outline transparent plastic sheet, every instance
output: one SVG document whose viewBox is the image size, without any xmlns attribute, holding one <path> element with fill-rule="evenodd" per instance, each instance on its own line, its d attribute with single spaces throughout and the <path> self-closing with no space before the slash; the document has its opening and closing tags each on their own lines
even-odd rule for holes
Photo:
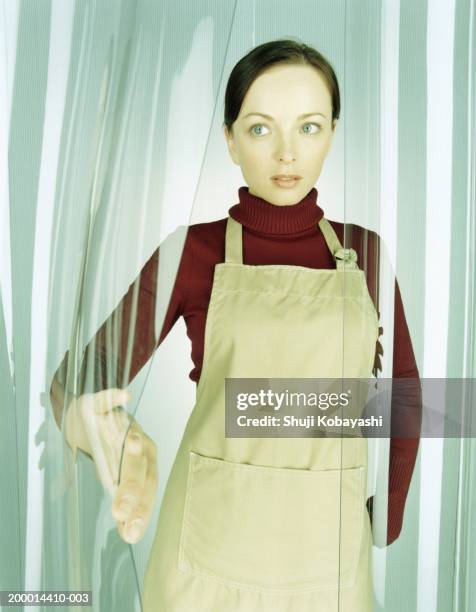
<svg viewBox="0 0 476 612">
<path fill-rule="evenodd" d="M 474 67 L 473 8 L 463 1 L 416 15 L 406 6 L 391 5 L 301 2 L 302 12 L 289 12 L 274 2 L 198 6 L 194 15 L 185 3 L 157 5 L 137 2 L 89 4 L 80 2 L 33 9 L 27 2 L 18 6 L 18 42 L 15 70 L 19 84 L 31 68 L 32 16 L 41 24 L 35 39 L 43 76 L 57 73 L 47 57 L 70 48 L 62 93 L 47 97 L 54 87 L 38 76 L 28 87 L 12 89 L 13 109 L 10 130 L 12 188 L 10 193 L 13 290 L 2 275 L 2 373 L 9 398 L 4 451 L 13 473 L 16 456 L 18 479 L 9 480 L 7 514 L 19 528 L 3 534 L 4 550 L 15 551 L 13 559 L 1 561 L 10 574 L 5 585 L 31 588 L 92 589 L 95 609 L 140 609 L 139 597 L 165 481 L 193 401 L 194 388 L 177 369 L 191 367 L 181 355 L 186 351 L 173 334 L 149 362 L 164 322 L 189 222 L 224 218 L 243 179 L 232 174 L 219 128 L 225 81 L 234 63 L 255 44 L 281 36 L 280 23 L 287 33 L 309 42 L 330 58 L 340 81 L 343 111 L 331 154 L 317 186 L 325 217 L 345 223 L 345 248 L 361 240 L 359 267 L 365 271 L 371 295 L 377 294 L 382 328 L 379 376 L 391 378 L 395 345 L 395 271 L 420 375 L 474 375 L 474 251 L 474 144 L 473 81 L 456 83 L 442 99 L 437 93 L 460 66 Z M 378 440 L 370 455 L 368 493 L 372 498 L 374 610 L 466 610 L 474 596 L 461 567 L 471 568 L 471 548 L 462 545 L 471 528 L 465 513 L 470 501 L 463 491 L 471 474 L 471 440 L 425 444 L 424 465 L 416 467 L 406 504 L 404 527 L 395 546 L 386 547 L 389 495 L 390 441 Z M 92 461 L 79 451 L 77 467 L 57 431 L 47 399 L 51 378 L 68 346 L 71 368 L 62 370 L 63 381 L 74 395 L 131 384 L 132 401 L 124 406 L 158 446 L 159 498 L 145 538 L 132 548 L 121 540 L 111 515 L 111 496 L 97 481 Z M 38 202 L 35 230 L 51 234 L 50 262 L 38 268 L 42 253 L 38 246 L 26 264 L 19 255 L 25 244 L 25 225 L 17 207 L 28 199 L 18 188 L 20 178 L 39 188 L 29 199 Z M 45 101 L 44 112 L 30 114 L 29 127 L 37 127 L 44 119 L 43 146 L 25 147 L 20 134 L 27 97 Z M 36 178 L 20 174 L 25 148 L 46 177 L 50 168 L 57 168 L 54 199 Z M 424 130 L 425 118 L 441 122 L 439 102 L 455 118 L 452 133 L 445 122 L 445 143 L 455 143 L 445 149 Z M 433 301 L 442 293 L 449 299 L 451 286 L 459 288 L 447 311 L 437 313 L 453 332 L 463 325 L 466 340 L 441 335 Z M 48 358 L 46 383 L 34 384 L 42 338 L 34 335 L 41 327 L 41 313 L 47 313 Z M 28 355 L 19 339 L 24 298 L 29 293 L 33 336 Z M 454 46 L 441 64 L 439 25 L 454 18 Z M 205 67 L 216 92 L 181 108 L 182 100 L 205 90 L 198 76 Z M 34 260 L 34 279 L 50 274 L 48 300 L 35 285 L 26 282 Z M 48 148 L 58 117 L 62 117 L 56 162 Z M 443 577 L 424 560 L 431 557 L 456 569 Z M 31 381 L 29 411 L 19 410 L 24 379 Z M 113 489 L 121 459 L 116 453 L 107 469 Z M 34 420 L 40 389 L 44 391 L 44 422 Z M 118 410 L 104 421 L 107 427 L 126 426 Z M 194 108 L 194 119 L 176 136 L 177 124 Z M 462 181 L 452 183 L 446 171 L 455 163 Z M 414 72 L 415 57 L 424 58 L 428 43 L 428 64 Z M 184 162 L 194 140 L 194 164 Z M 446 193 L 446 204 L 441 207 L 436 185 Z M 277 18 L 276 30 L 269 32 L 269 13 Z M 64 100 L 64 116 L 51 100 Z M 181 73 L 181 87 L 169 75 Z M 429 500 L 443 499 L 436 511 Z M 382 238 L 378 251 L 373 231 Z"/>
<path fill-rule="evenodd" d="M 78 317 L 70 345 L 70 356 L 96 330 L 105 313 L 111 313 L 79 359 L 79 353 L 66 374 L 66 383 L 81 400 L 82 419 L 89 422 L 88 435 L 94 454 L 96 472 L 109 494 L 101 495 L 99 508 L 90 503 L 75 517 L 69 512 L 70 524 L 79 523 L 79 539 L 90 521 L 96 523 L 93 557 L 88 564 L 97 609 L 139 609 L 142 576 L 137 570 L 133 551 L 119 537 L 115 522 L 111 517 L 111 499 L 121 483 L 126 450 L 122 441 L 140 403 L 151 362 L 126 411 L 117 406 L 114 411 L 98 390 L 125 388 L 152 355 L 164 324 L 184 241 L 195 190 L 193 173 L 196 177 L 209 128 L 205 119 L 212 109 L 202 109 L 211 100 L 194 96 L 194 107 L 187 106 L 182 98 L 199 89 L 204 58 L 213 52 L 217 59 L 216 68 L 224 55 L 234 7 L 201 6 L 196 19 L 190 19 L 188 60 L 183 54 L 184 68 L 177 83 L 168 75 L 186 49 L 186 34 L 180 40 L 180 48 L 173 44 L 174 19 L 181 19 L 182 5 L 166 5 L 164 11 L 150 3 L 143 6 L 124 3 L 120 15 L 125 24 L 135 11 L 136 25 L 124 42 L 124 62 L 117 72 L 117 92 L 115 98 L 110 92 L 109 73 L 113 72 L 114 62 L 106 62 L 98 111 L 100 132 L 111 130 L 109 149 L 104 151 L 100 141 L 95 157 L 91 206 L 97 208 L 90 217 L 88 241 L 80 277 Z M 160 246 L 160 257 L 155 243 L 153 252 L 119 304 L 116 299 L 123 280 L 117 272 L 133 265 L 134 273 L 144 259 L 143 250 L 147 243 L 166 235 Z M 197 158 L 185 165 L 189 181 L 180 188 L 178 182 L 187 158 L 187 135 L 193 131 L 196 139 L 191 151 Z M 77 493 L 79 503 L 90 496 L 78 482 Z M 210 48 L 214 22 L 220 23 L 221 31 Z M 143 61 L 148 46 L 152 57 L 146 73 Z M 131 255 L 131 246 L 137 250 L 136 261 Z M 149 28 L 152 16 L 158 29 Z M 170 211 L 170 202 L 182 209 Z M 103 441 L 114 439 L 113 449 Z M 167 141 L 163 142 L 159 136 L 167 133 Z M 104 111 L 107 98 L 110 114 Z M 155 80 L 151 86 L 148 70 Z M 102 283 L 100 269 L 105 269 Z M 104 187 L 97 184 L 102 177 Z M 94 400 L 87 405 L 85 398 Z M 97 416 L 98 410 L 107 414 Z M 134 202 L 133 210 L 127 202 Z M 85 336 L 80 340 L 80 329 Z M 177 222 L 184 224 L 175 229 Z"/>
<path fill-rule="evenodd" d="M 123 387 L 148 363 L 163 324 L 182 250 L 209 126 L 213 98 L 200 86 L 205 77 L 212 90 L 221 77 L 220 67 L 228 39 L 234 7 L 203 2 L 196 14 L 187 4 L 188 20 L 181 19 L 185 3 L 121 2 L 18 3 L 13 10 L 2 5 L 10 43 L 4 60 L 10 82 L 10 208 L 1 211 L 10 222 L 11 234 L 1 225 L 12 244 L 13 294 L 2 277 L 2 304 L 8 313 L 2 317 L 2 347 L 14 349 L 3 353 L 2 375 L 12 398 L 8 410 L 6 450 L 12 470 L 19 478 L 8 483 L 12 490 L 8 509 L 15 529 L 3 534 L 9 549 L 16 552 L 4 588 L 92 590 L 95 610 L 140 610 L 140 582 L 131 547 L 120 538 L 111 514 L 111 495 L 120 480 L 121 444 L 128 418 L 118 409 L 99 418 L 91 414 L 98 406 L 98 390 Z M 80 450 L 75 465 L 67 443 L 63 443 L 57 429 L 65 415 L 81 409 L 92 417 L 89 433 L 95 440 L 96 467 Z M 33 334 L 29 356 L 18 345 L 18 321 L 21 299 L 31 310 Z M 26 261 L 20 256 L 26 227 L 17 215 L 22 206 L 29 206 L 36 201 L 25 224 L 34 245 Z M 30 411 L 15 414 L 14 406 L 28 387 L 20 382 L 30 367 Z M 54 399 L 55 425 L 50 400 L 50 385 L 54 372 L 67 393 Z M 132 416 L 140 400 L 147 371 L 136 383 L 128 410 Z M 28 161 L 29 200 L 19 187 L 26 156 Z M 115 439 L 114 449 L 100 446 L 106 428 Z M 21 139 L 26 128 L 36 135 L 31 147 Z M 29 449 L 11 445 L 29 434 Z M 36 362 L 48 344 L 48 364 Z M 28 286 L 26 279 L 15 285 L 22 274 L 35 281 Z M 25 118 L 30 101 L 35 111 Z M 37 416 L 41 399 L 43 422 Z M 75 396 L 81 399 L 81 406 L 72 403 Z M 182 180 L 185 163 L 188 181 Z M 193 143 L 185 142 L 193 130 Z M 97 398 L 88 405 L 84 397 Z M 12 463 L 19 454 L 18 469 Z M 183 37 L 174 38 L 178 27 Z"/>
</svg>

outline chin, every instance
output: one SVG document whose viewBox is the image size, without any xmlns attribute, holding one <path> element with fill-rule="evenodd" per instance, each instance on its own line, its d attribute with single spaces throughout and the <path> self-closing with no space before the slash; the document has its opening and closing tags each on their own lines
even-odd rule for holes
<svg viewBox="0 0 476 612">
<path fill-rule="evenodd" d="M 273 193 L 271 197 L 274 199 L 269 201 L 277 205 L 291 205 L 295 204 L 303 199 L 308 193 L 309 189 L 305 190 L 301 189 L 293 189 L 287 190 L 281 194 Z"/>
<path fill-rule="evenodd" d="M 260 198 L 272 204 L 280 206 L 292 205 L 302 200 L 306 196 L 310 189 L 299 186 L 295 189 L 285 190 L 287 189 L 272 188 L 274 187 L 264 189 L 254 188 L 248 184 L 248 189 L 250 194 Z"/>
</svg>

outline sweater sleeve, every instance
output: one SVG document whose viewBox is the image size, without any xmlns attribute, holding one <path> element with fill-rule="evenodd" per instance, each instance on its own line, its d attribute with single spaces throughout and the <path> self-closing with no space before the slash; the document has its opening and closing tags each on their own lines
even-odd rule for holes
<svg viewBox="0 0 476 612">
<path fill-rule="evenodd" d="M 402 527 L 405 504 L 418 452 L 422 409 L 422 400 L 420 380 L 410 336 L 406 320 L 398 282 L 395 280 L 395 314 L 393 356 L 393 378 L 395 382 L 391 405 L 392 409 L 389 474 L 387 544 L 391 544 L 400 534 Z M 409 385 L 399 384 L 398 379 L 413 379 Z M 400 431 L 406 431 L 405 437 L 397 437 Z"/>
<path fill-rule="evenodd" d="M 156 330 L 156 307 L 160 256 L 163 246 L 158 247 L 145 263 L 139 273 L 113 311 L 103 323 L 84 349 L 78 380 L 79 393 L 92 392 L 114 387 L 126 388 L 151 357 L 155 350 L 165 338 L 184 311 L 188 282 L 190 258 L 187 252 L 187 240 L 185 244 L 175 278 L 171 286 L 170 296 L 160 330 Z M 56 379 L 65 387 L 69 351 L 67 351 L 55 374 Z M 165 243 L 176 240 L 180 232 L 176 232 L 166 239 Z M 60 415 L 55 415 L 56 420 L 60 422 Z"/>
<path fill-rule="evenodd" d="M 391 431 L 388 484 L 387 529 L 387 545 L 393 543 L 401 533 L 403 521 L 405 505 L 415 465 L 419 444 L 422 407 L 421 385 L 398 282 L 395 277 L 394 308 L 393 360 L 392 376 L 395 382 L 392 387 L 391 408 Z M 372 266 L 369 286 L 375 304 L 378 305 L 378 277 L 377 273 L 378 265 Z M 373 253 L 369 259 L 380 262 L 381 241 L 375 233 L 369 243 Z M 383 347 L 377 339 L 373 374 L 377 375 L 377 370 L 382 371 Z M 372 519 L 373 496 L 366 503 Z M 411 379 L 410 384 L 404 385 L 397 379 Z M 384 328 L 379 326 L 379 338 L 384 332 Z M 404 437 L 397 434 L 404 431 Z"/>
</svg>

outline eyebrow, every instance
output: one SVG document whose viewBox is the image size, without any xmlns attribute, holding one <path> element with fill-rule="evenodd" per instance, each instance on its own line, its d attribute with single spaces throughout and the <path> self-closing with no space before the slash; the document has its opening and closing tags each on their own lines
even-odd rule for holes
<svg viewBox="0 0 476 612">
<path fill-rule="evenodd" d="M 255 112 L 251 112 L 246 115 L 242 118 L 244 119 L 252 115 L 261 116 L 271 121 L 275 120 L 269 115 L 263 113 Z M 312 112 L 310 113 L 306 113 L 299 116 L 298 119 L 302 119 L 310 116 L 319 115 L 323 117 L 323 119 L 327 117 L 323 114 L 319 112 Z"/>
</svg>

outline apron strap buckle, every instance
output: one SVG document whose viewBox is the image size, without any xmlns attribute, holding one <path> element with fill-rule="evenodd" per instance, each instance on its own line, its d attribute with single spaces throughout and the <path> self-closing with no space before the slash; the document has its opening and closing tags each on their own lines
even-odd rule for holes
<svg viewBox="0 0 476 612">
<path fill-rule="evenodd" d="M 337 268 L 343 268 L 358 269 L 357 260 L 358 259 L 357 254 L 355 250 L 351 248 L 341 248 L 334 252 L 334 257 L 337 261 Z"/>
</svg>

